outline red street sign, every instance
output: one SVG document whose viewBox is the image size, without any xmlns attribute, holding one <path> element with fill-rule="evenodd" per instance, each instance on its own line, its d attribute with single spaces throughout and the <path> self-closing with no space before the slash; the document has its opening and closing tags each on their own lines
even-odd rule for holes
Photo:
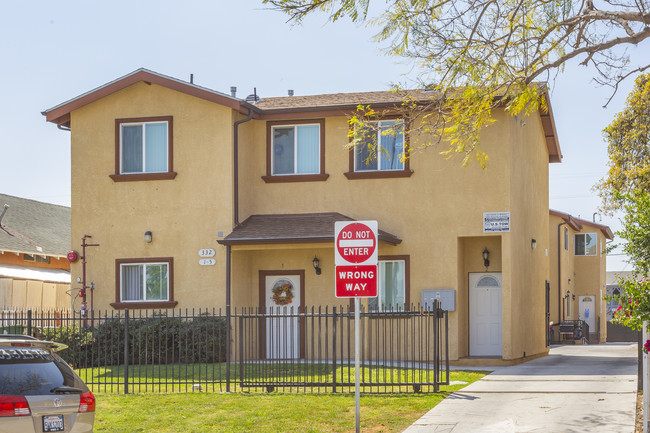
<svg viewBox="0 0 650 433">
<path fill-rule="evenodd" d="M 377 221 L 350 222 L 346 221 L 335 222 L 335 265 L 377 265 Z"/>
<path fill-rule="evenodd" d="M 363 266 L 336 266 L 336 288 L 335 297 L 340 298 L 367 297 L 377 297 L 377 265 L 365 265 Z"/>
</svg>

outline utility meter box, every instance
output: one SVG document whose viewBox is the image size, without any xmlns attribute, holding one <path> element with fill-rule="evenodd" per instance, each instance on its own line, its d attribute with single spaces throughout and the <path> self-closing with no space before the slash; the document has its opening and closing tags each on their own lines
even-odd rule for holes
<svg viewBox="0 0 650 433">
<path fill-rule="evenodd" d="M 441 304 L 441 309 L 449 311 L 455 311 L 456 309 L 455 294 L 456 296 L 456 290 L 452 289 L 430 289 L 422 291 L 422 308 L 428 311 L 433 310 L 434 301 L 439 300 Z"/>
</svg>

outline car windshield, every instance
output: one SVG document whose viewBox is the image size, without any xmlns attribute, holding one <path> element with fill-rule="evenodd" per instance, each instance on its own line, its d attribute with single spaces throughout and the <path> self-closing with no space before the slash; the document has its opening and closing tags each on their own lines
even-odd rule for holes
<svg viewBox="0 0 650 433">
<path fill-rule="evenodd" d="M 61 392 L 60 387 L 80 388 L 85 392 L 87 388 L 81 380 L 61 358 L 45 349 L 32 347 L 23 348 L 0 348 L 0 394 L 11 395 L 41 395 Z"/>
</svg>

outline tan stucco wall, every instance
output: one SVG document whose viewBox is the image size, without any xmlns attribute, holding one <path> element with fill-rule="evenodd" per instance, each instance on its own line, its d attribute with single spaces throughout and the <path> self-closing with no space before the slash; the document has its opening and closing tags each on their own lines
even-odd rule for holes
<svg viewBox="0 0 650 433">
<path fill-rule="evenodd" d="M 344 116 L 325 118 L 325 170 L 330 177 L 324 182 L 265 183 L 261 176 L 266 174 L 266 121 L 254 120 L 240 125 L 240 221 L 253 214 L 277 214 L 338 212 L 358 220 L 378 220 L 379 227 L 404 239 L 399 246 L 380 244 L 379 255 L 408 255 L 410 259 L 410 302 L 419 303 L 423 289 L 448 288 L 457 290 L 457 311 L 450 314 L 451 359 L 468 355 L 467 274 L 484 271 L 481 254 L 486 245 L 491 252 L 489 271 L 503 273 L 503 358 L 516 359 L 544 352 L 544 282 L 548 274 L 548 259 L 544 253 L 548 245 L 548 154 L 539 118 L 514 119 L 499 110 L 495 124 L 482 131 L 481 148 L 491 158 L 485 171 L 476 164 L 462 168 L 458 159 L 446 160 L 435 148 L 413 152 L 409 163 L 414 175 L 408 178 L 350 180 L 343 175 L 349 170 L 347 122 Z M 94 306 L 102 310 L 115 300 L 115 258 L 174 257 L 174 297 L 180 308 L 225 306 L 225 247 L 216 243 L 220 233 L 227 236 L 233 225 L 232 166 L 233 120 L 243 118 L 225 107 L 157 86 L 138 83 L 72 112 L 72 244 L 79 244 L 84 234 L 93 235 L 90 241 L 101 246 L 87 248 L 88 280 L 95 282 Z M 232 305 L 239 308 L 259 305 L 259 270 L 305 270 L 305 305 L 348 304 L 334 298 L 334 245 L 309 244 L 301 245 L 234 247 L 232 255 Z M 108 176 L 115 171 L 115 118 L 174 116 L 174 169 L 178 174 L 174 180 L 127 182 L 115 182 Z M 483 234 L 483 212 L 511 212 L 510 233 Z M 216 266 L 198 266 L 198 249 L 215 248 Z M 321 261 L 322 275 L 316 276 L 310 261 L 317 255 Z M 72 281 L 82 275 L 79 261 L 72 266 Z M 147 245 L 142 237 L 147 230 L 153 232 L 153 242 Z M 530 239 L 537 238 L 537 249 L 531 250 Z"/>
<path fill-rule="evenodd" d="M 251 214 L 326 212 L 336 211 L 356 219 L 378 220 L 380 228 L 398 236 L 404 241 L 398 246 L 380 245 L 379 255 L 410 255 L 410 302 L 419 303 L 423 289 L 450 288 L 457 290 L 457 311 L 450 314 L 451 340 L 459 342 L 451 347 L 452 358 L 468 355 L 467 273 L 483 271 L 481 253 L 487 244 L 492 252 L 490 271 L 503 271 L 503 310 L 504 358 L 512 359 L 541 352 L 544 348 L 544 284 L 548 270 L 548 259 L 543 252 L 547 249 L 548 205 L 548 156 L 538 116 L 531 117 L 525 126 L 502 112 L 496 112 L 497 123 L 483 132 L 481 148 L 491 159 L 485 171 L 476 165 L 462 168 L 458 159 L 447 160 L 434 149 L 414 152 L 410 160 L 413 175 L 409 178 L 350 180 L 343 175 L 349 168 L 349 156 L 346 149 L 348 125 L 344 117 L 325 118 L 326 149 L 325 153 L 327 182 L 265 183 L 262 178 L 266 171 L 266 122 L 256 121 L 246 124 L 251 142 L 241 144 L 241 156 L 248 166 L 247 175 L 242 178 L 242 190 L 248 193 L 241 200 L 242 220 Z M 309 263 L 316 253 L 321 261 L 323 272 L 314 288 L 307 280 L 306 303 L 336 303 L 333 292 L 333 248 L 329 246 L 321 253 L 314 248 L 295 251 L 295 263 L 306 263 L 307 276 L 314 273 Z M 497 236 L 483 234 L 482 212 L 511 212 L 513 232 Z M 255 269 L 279 269 L 280 258 L 270 254 L 277 264 L 251 262 L 246 274 L 255 274 Z M 535 236 L 539 247 L 531 252 L 530 241 Z M 510 162 L 512 157 L 522 162 L 514 167 Z M 516 294 L 512 294 L 513 281 L 517 285 Z M 315 288 L 327 287 L 325 294 Z M 294 256 L 283 252 L 282 259 Z M 519 242 L 510 241 L 516 236 Z"/>
<path fill-rule="evenodd" d="M 538 353 L 540 348 L 545 347 L 546 336 L 545 329 L 545 282 L 548 277 L 549 263 L 546 251 L 548 247 L 548 152 L 539 115 L 527 117 L 508 117 L 502 122 L 510 128 L 511 166 L 511 235 L 504 238 L 511 253 L 505 257 L 509 259 L 504 277 L 504 288 L 509 288 L 508 297 L 510 312 L 509 334 L 505 332 L 508 317 L 504 317 L 504 340 L 509 335 L 511 351 L 508 358 L 514 359 Z M 532 239 L 536 239 L 536 248 L 531 248 Z M 508 346 L 504 341 L 504 359 Z M 506 305 L 506 297 L 504 293 L 504 309 Z"/>
<path fill-rule="evenodd" d="M 84 234 L 93 236 L 89 243 L 100 243 L 100 247 L 87 247 L 87 280 L 95 283 L 94 300 L 96 308 L 108 308 L 110 302 L 115 302 L 115 258 L 174 257 L 175 287 L 181 307 L 213 307 L 224 300 L 225 255 L 215 242 L 220 231 L 226 236 L 232 228 L 232 146 L 233 116 L 231 109 L 152 84 L 139 83 L 72 112 L 72 241 L 76 249 Z M 178 175 L 174 180 L 115 182 L 108 176 L 115 172 L 115 119 L 173 115 L 173 166 Z M 198 266 L 198 251 L 202 247 L 219 249 L 214 266 Z M 72 281 L 81 276 L 81 262 L 72 265 Z M 153 243 L 144 242 L 144 231 L 152 231 Z"/>
<path fill-rule="evenodd" d="M 561 268 L 560 315 L 558 319 L 558 274 L 557 235 L 558 225 L 565 221 L 558 216 L 552 214 L 549 219 L 549 237 L 551 248 L 550 255 L 551 273 L 551 320 L 555 323 L 564 319 L 571 320 L 585 319 L 579 315 L 579 296 L 593 296 L 595 300 L 595 307 L 598 315 L 595 319 L 598 330 L 590 329 L 592 333 L 598 331 L 602 342 L 606 341 L 606 303 L 603 299 L 606 293 L 606 256 L 603 252 L 607 240 L 599 229 L 583 224 L 582 230 L 576 231 L 567 225 L 562 225 L 560 229 L 560 264 Z M 592 233 L 598 236 L 598 254 L 594 256 L 574 256 L 576 233 Z M 570 315 L 566 314 L 566 303 L 565 296 L 568 290 L 576 298 L 571 297 Z M 564 227 L 568 227 L 569 239 L 569 247 L 567 252 L 564 248 Z"/>
</svg>

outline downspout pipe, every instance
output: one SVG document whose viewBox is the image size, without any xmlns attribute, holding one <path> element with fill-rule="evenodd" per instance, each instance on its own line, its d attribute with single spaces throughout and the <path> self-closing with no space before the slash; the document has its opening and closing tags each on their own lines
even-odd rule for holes
<svg viewBox="0 0 650 433">
<path fill-rule="evenodd" d="M 558 224 L 557 232 L 558 246 L 557 261 L 558 259 L 558 322 L 562 322 L 561 307 L 562 309 L 561 283 L 562 279 L 561 274 L 561 249 L 562 251 L 561 242 L 561 227 L 569 222 L 565 220 L 565 222 Z"/>
<path fill-rule="evenodd" d="M 226 310 L 227 322 L 226 355 L 226 392 L 230 392 L 231 343 L 231 280 L 231 246 L 227 244 L 226 249 Z M 238 143 L 239 137 L 238 133 L 239 125 L 251 120 L 254 113 L 252 108 L 248 107 L 248 114 L 246 118 L 234 122 L 233 139 L 233 204 L 234 210 L 233 214 L 234 222 L 234 227 L 240 226 L 239 215 L 239 202 L 238 193 L 239 189 L 238 180 Z"/>
<path fill-rule="evenodd" d="M 234 181 L 233 186 L 234 226 L 236 227 L 240 225 L 239 216 L 239 198 L 238 193 L 239 189 L 238 174 L 238 133 L 239 125 L 243 123 L 247 122 L 251 120 L 253 116 L 253 111 L 249 106 L 248 110 L 248 114 L 246 118 L 239 120 L 234 122 L 234 137 L 233 160 L 233 171 Z"/>
</svg>

